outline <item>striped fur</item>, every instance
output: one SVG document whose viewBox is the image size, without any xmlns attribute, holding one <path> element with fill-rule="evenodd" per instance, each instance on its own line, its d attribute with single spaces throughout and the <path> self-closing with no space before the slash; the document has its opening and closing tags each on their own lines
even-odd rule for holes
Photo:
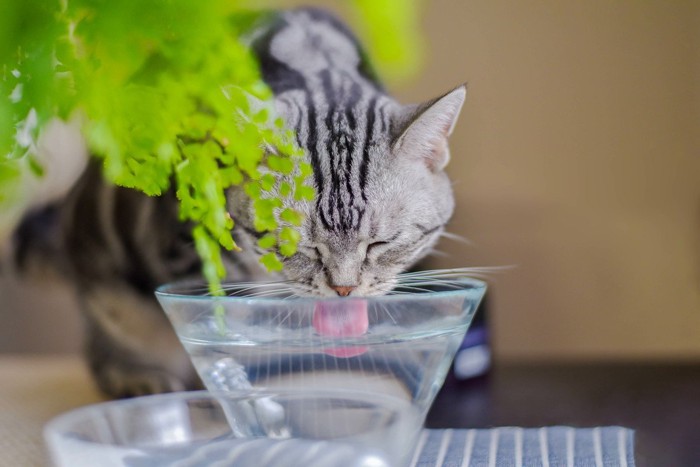
<svg viewBox="0 0 700 467">
<path fill-rule="evenodd" d="M 353 295 L 376 295 L 390 291 L 397 275 L 430 251 L 453 212 L 453 198 L 449 182 L 443 170 L 449 156 L 446 143 L 465 97 L 463 86 L 436 100 L 418 106 L 402 106 L 385 93 L 353 34 L 337 19 L 318 9 L 300 9 L 267 16 L 248 38 L 260 61 L 263 77 L 275 94 L 274 110 L 296 133 L 298 141 L 314 170 L 312 180 L 318 194 L 314 201 L 293 201 L 290 206 L 306 214 L 298 253 L 285 260 L 284 274 L 299 295 L 332 296 L 343 290 Z M 49 211 L 58 221 L 59 242 L 63 245 L 62 263 L 76 284 L 85 310 L 88 360 L 101 388 L 113 397 L 194 387 L 198 384 L 194 371 L 151 294 L 156 285 L 198 273 L 200 266 L 187 226 L 178 222 L 174 195 L 152 198 L 103 183 L 95 166 L 90 166 L 64 202 Z M 234 234 L 244 253 L 227 257 L 229 268 L 236 276 L 261 277 L 249 199 L 238 189 L 231 189 L 227 198 L 237 224 Z M 25 222 L 17 251 L 19 258 L 27 258 L 38 249 Z"/>
</svg>

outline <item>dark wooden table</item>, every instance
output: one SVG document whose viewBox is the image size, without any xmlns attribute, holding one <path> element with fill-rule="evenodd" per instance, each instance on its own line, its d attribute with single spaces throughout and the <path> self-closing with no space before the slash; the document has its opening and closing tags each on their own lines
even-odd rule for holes
<svg viewBox="0 0 700 467">
<path fill-rule="evenodd" d="M 426 426 L 430 428 L 485 428 L 499 426 L 515 426 L 530 427 L 560 425 L 584 427 L 610 425 L 625 426 L 636 430 L 635 453 L 637 466 L 682 467 L 700 467 L 700 363 L 672 363 L 530 364 L 498 364 L 488 375 L 477 379 L 461 382 L 449 376 L 427 417 Z"/>
</svg>

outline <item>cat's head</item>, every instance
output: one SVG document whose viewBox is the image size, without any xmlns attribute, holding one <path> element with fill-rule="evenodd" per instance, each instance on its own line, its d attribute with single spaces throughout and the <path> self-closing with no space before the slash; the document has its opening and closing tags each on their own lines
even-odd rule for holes
<svg viewBox="0 0 700 467">
<path fill-rule="evenodd" d="M 444 169 L 449 160 L 448 138 L 454 127 L 466 95 L 466 87 L 460 86 L 447 94 L 420 105 L 402 106 L 384 95 L 378 94 L 349 106 L 339 104 L 333 107 L 300 110 L 299 106 L 277 105 L 278 111 L 297 132 L 299 142 L 314 170 L 312 180 L 317 193 L 315 201 L 297 202 L 291 206 L 305 213 L 297 254 L 285 259 L 283 272 L 297 294 L 319 296 L 355 295 L 364 296 L 384 294 L 392 288 L 397 275 L 430 252 L 453 213 L 454 201 L 450 183 Z"/>
</svg>

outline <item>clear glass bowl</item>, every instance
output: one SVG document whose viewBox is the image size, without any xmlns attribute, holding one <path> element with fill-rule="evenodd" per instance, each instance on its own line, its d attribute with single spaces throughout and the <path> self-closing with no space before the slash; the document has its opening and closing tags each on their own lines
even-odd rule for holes
<svg viewBox="0 0 700 467">
<path fill-rule="evenodd" d="M 303 390 L 278 391 L 250 390 L 215 394 L 207 391 L 164 394 L 98 404 L 77 409 L 59 416 L 46 425 L 44 434 L 53 462 L 57 467 L 168 466 L 207 467 L 213 465 L 232 467 L 287 467 L 291 465 L 310 467 L 383 467 L 408 465 L 420 428 L 419 415 L 409 403 L 389 396 L 358 391 L 338 390 Z"/>
<path fill-rule="evenodd" d="M 292 388 L 309 391 L 337 388 L 362 390 L 397 397 L 410 402 L 423 417 L 443 383 L 450 365 L 486 289 L 484 282 L 471 279 L 442 277 L 399 287 L 388 295 L 363 298 L 352 297 L 328 299 L 294 298 L 276 284 L 239 284 L 226 287 L 227 296 L 213 297 L 202 284 L 184 283 L 162 286 L 156 295 L 207 388 L 212 391 L 243 390 L 255 388 Z"/>
</svg>

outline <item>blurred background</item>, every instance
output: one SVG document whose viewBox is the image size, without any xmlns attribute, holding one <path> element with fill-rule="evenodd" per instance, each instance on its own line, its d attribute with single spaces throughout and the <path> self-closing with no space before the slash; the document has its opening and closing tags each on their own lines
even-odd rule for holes
<svg viewBox="0 0 700 467">
<path fill-rule="evenodd" d="M 516 265 L 491 277 L 488 320 L 496 360 L 633 360 L 700 359 L 700 1 L 556 1 L 431 0 L 425 3 L 421 18 L 425 43 L 423 68 L 414 80 L 390 86 L 392 93 L 405 103 L 425 100 L 467 81 L 469 86 L 467 101 L 452 140 L 452 160 L 448 171 L 454 182 L 458 209 L 448 231 L 469 238 L 470 244 L 445 239 L 438 248 L 447 255 L 432 258 L 429 267 Z M 0 278 L 0 352 L 77 353 L 81 345 L 81 324 L 75 300 L 57 279 L 48 284 L 27 284 L 5 275 Z M 351 21 L 341 2 L 280 2 L 286 5 L 314 4 L 329 7 Z"/>
</svg>

